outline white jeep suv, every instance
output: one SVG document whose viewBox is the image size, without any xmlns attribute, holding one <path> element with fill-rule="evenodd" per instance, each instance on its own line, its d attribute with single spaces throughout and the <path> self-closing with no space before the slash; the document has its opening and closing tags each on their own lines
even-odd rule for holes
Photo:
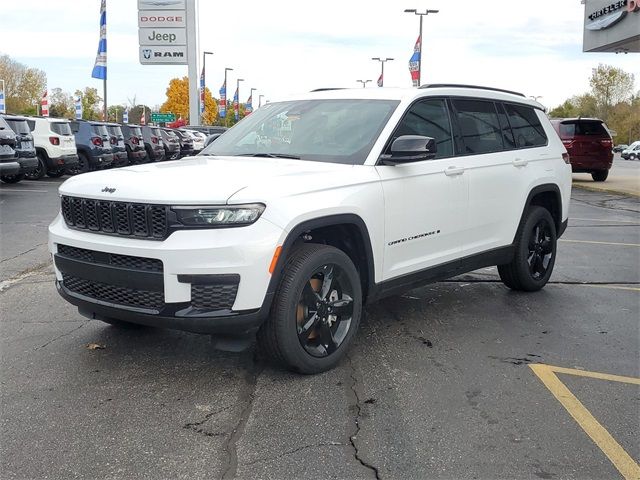
<svg viewBox="0 0 640 480">
<path fill-rule="evenodd" d="M 76 166 L 78 162 L 78 158 L 75 139 L 70 127 L 70 120 L 48 117 L 28 117 L 27 122 L 32 134 L 38 160 L 38 168 L 33 172 L 25 176 L 30 179 L 40 179 L 46 174 L 51 177 L 57 178 L 65 174 L 67 170 Z"/>
<path fill-rule="evenodd" d="M 319 91 L 261 107 L 208 146 L 201 155 L 185 160 L 88 173 L 68 180 L 60 187 L 61 212 L 51 225 L 49 246 L 54 258 L 58 292 L 85 316 L 114 324 L 134 323 L 211 334 L 226 348 L 241 346 L 257 332 L 259 346 L 283 365 L 306 374 L 331 369 L 345 354 L 358 328 L 365 302 L 482 267 L 497 265 L 501 279 L 511 289 L 536 292 L 546 284 L 554 267 L 557 240 L 567 225 L 572 172 L 566 151 L 539 104 L 519 94 L 482 87 L 431 85 L 416 89 L 364 89 Z"/>
</svg>

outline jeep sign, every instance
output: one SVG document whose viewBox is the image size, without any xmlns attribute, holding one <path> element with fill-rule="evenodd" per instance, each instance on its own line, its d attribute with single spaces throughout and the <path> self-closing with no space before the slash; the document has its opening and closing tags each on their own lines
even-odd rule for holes
<svg viewBox="0 0 640 480">
<path fill-rule="evenodd" d="M 177 45 L 186 45 L 186 32 L 184 28 L 168 28 L 164 29 L 144 28 L 139 28 L 139 45 L 160 45 L 164 46 Z"/>
<path fill-rule="evenodd" d="M 162 64 L 171 65 L 188 64 L 187 60 L 188 56 L 186 46 L 140 46 L 139 57 L 141 64 Z"/>
</svg>

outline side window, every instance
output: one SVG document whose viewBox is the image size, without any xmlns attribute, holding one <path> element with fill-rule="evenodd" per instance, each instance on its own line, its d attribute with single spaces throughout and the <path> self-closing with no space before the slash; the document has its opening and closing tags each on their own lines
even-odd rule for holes
<svg viewBox="0 0 640 480">
<path fill-rule="evenodd" d="M 441 99 L 430 99 L 421 101 L 411 106 L 401 121 L 394 133 L 393 139 L 403 135 L 420 135 L 430 137 L 435 139 L 437 146 L 437 150 L 436 159 L 453 156 L 453 147 L 449 116 L 445 101 Z M 391 142 L 387 148 L 389 151 Z"/>
<path fill-rule="evenodd" d="M 452 102 L 456 113 L 464 146 L 464 153 L 469 154 L 477 154 L 501 151 L 503 147 L 501 131 L 500 125 L 494 104 L 490 101 L 454 99 Z"/>
<path fill-rule="evenodd" d="M 71 128 L 73 133 L 78 133 L 79 129 L 79 125 L 78 122 L 70 122 Z"/>
<path fill-rule="evenodd" d="M 27 124 L 28 124 L 30 130 L 33 132 L 35 128 L 35 121 L 33 120 L 27 120 Z"/>
<path fill-rule="evenodd" d="M 516 147 L 514 136 L 509 123 L 503 104 L 498 104 L 497 102 L 496 106 L 498 113 L 498 115 L 504 147 L 506 149 L 515 149 Z"/>
<path fill-rule="evenodd" d="M 521 148 L 542 146 L 547 144 L 547 138 L 543 128 L 533 108 L 521 105 L 512 105 L 505 105 L 509 120 L 516 142 L 517 148 Z"/>
</svg>

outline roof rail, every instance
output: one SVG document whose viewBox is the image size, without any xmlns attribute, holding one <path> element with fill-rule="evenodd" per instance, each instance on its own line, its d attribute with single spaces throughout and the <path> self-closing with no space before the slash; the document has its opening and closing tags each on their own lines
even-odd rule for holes
<svg viewBox="0 0 640 480">
<path fill-rule="evenodd" d="M 427 84 L 419 87 L 420 89 L 433 88 L 449 87 L 454 88 L 466 88 L 479 89 L 507 93 L 527 98 L 525 95 L 519 92 L 512 91 L 498 88 L 482 86 L 462 84 Z"/>
<path fill-rule="evenodd" d="M 312 90 L 311 92 L 316 92 L 329 91 L 347 89 L 343 87 L 329 87 L 327 88 L 320 88 Z"/>
</svg>

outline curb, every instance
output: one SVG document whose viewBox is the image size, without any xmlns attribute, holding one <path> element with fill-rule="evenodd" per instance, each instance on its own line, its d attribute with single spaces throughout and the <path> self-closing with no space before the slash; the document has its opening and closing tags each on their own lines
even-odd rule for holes
<svg viewBox="0 0 640 480">
<path fill-rule="evenodd" d="M 589 191 L 603 193 L 610 193 L 617 194 L 629 197 L 638 198 L 640 197 L 640 193 L 636 193 L 622 190 L 616 189 L 616 187 L 611 187 L 601 188 L 593 186 L 581 184 L 582 183 L 572 183 L 572 188 L 576 188 Z"/>
</svg>

